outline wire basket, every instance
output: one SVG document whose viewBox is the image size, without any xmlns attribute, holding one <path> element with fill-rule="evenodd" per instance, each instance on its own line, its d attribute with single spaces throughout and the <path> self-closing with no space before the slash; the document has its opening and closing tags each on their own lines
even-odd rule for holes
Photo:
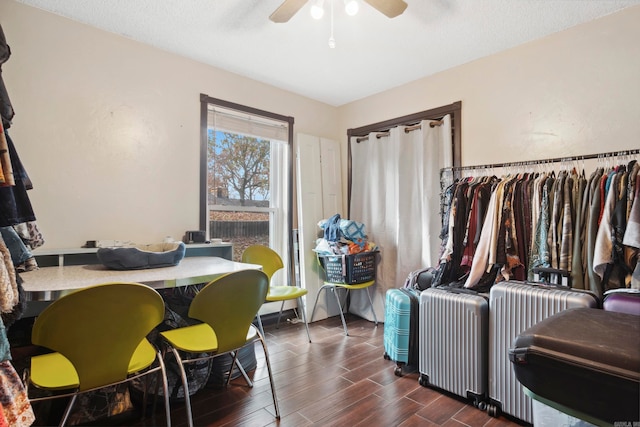
<svg viewBox="0 0 640 427">
<path fill-rule="evenodd" d="M 356 284 L 374 280 L 376 275 L 376 256 L 379 251 L 374 251 L 348 255 L 318 255 L 325 274 L 325 281 L 333 283 L 337 283 Z"/>
</svg>

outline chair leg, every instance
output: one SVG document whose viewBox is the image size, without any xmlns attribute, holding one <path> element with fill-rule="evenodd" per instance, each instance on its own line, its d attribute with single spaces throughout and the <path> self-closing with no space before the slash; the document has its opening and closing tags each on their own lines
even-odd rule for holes
<svg viewBox="0 0 640 427">
<path fill-rule="evenodd" d="M 72 409 L 76 400 L 78 394 L 74 394 L 66 407 L 62 418 L 59 425 L 61 427 L 65 426 Z"/>
<path fill-rule="evenodd" d="M 265 335 L 262 322 L 261 323 L 261 318 L 259 313 L 255 315 L 257 316 L 256 317 L 259 329 L 262 335 L 265 336 Z"/>
<path fill-rule="evenodd" d="M 348 336 L 348 332 L 345 319 L 343 313 L 342 309 L 342 305 L 337 294 L 336 290 L 336 286 L 329 284 L 325 284 L 318 290 L 311 317 L 310 321 L 312 322 L 314 317 L 317 306 L 318 301 L 322 290 L 330 289 L 333 292 L 340 310 L 340 314 L 343 325 L 344 330 L 346 335 Z M 311 343 L 310 336 L 309 338 Z"/>
<path fill-rule="evenodd" d="M 285 301 L 282 301 L 282 303 L 279 312 L 278 319 L 277 317 L 276 329 L 278 329 L 282 314 Z"/>
<path fill-rule="evenodd" d="M 187 414 L 188 426 L 193 427 L 193 420 L 189 392 L 188 383 L 185 370 L 183 364 L 182 360 L 178 352 L 175 348 L 171 347 L 173 353 L 180 371 L 184 394 L 186 410 Z M 165 395 L 168 397 L 168 394 Z"/>
<path fill-rule="evenodd" d="M 316 297 L 312 311 L 310 321 L 313 322 L 314 317 L 317 305 L 321 292 L 325 287 L 323 285 L 318 291 L 316 295 Z"/>
<path fill-rule="evenodd" d="M 238 359 L 238 351 L 231 352 L 229 353 L 233 356 L 233 360 L 229 372 L 227 379 L 226 386 L 230 385 L 230 380 L 232 375 L 233 367 L 236 365 L 244 378 L 248 386 L 251 388 L 253 387 L 253 383 L 246 372 L 241 363 Z"/>
<path fill-rule="evenodd" d="M 262 345 L 265 356 L 265 361 L 267 366 L 270 382 L 275 411 L 276 419 L 280 419 L 280 415 L 275 386 L 274 381 L 273 374 L 270 362 L 270 360 L 266 343 L 263 337 L 259 335 L 259 339 Z"/>
<path fill-rule="evenodd" d="M 343 326 L 345 332 L 345 336 L 349 336 L 345 318 L 343 312 L 342 304 L 339 298 L 336 287 L 332 287 L 332 291 L 334 294 L 336 298 L 336 300 L 338 304 L 340 314 Z M 348 296 L 348 289 L 347 291 L 347 298 Z"/>
<path fill-rule="evenodd" d="M 365 290 L 367 294 L 368 299 L 369 299 L 371 311 L 374 319 L 375 325 L 376 326 L 378 326 L 378 321 L 375 312 L 371 296 L 370 295 L 369 288 L 366 288 Z"/>
<path fill-rule="evenodd" d="M 306 330 L 309 342 L 310 343 L 312 342 L 311 339 L 309 330 L 308 323 L 306 316 L 306 311 L 304 302 L 302 297 L 298 297 L 298 305 L 299 309 L 302 313 L 303 321 L 305 325 Z"/>
<path fill-rule="evenodd" d="M 167 427 L 171 427 L 171 423 L 170 404 L 168 382 L 166 372 L 166 366 L 165 366 L 162 353 L 158 350 L 157 356 L 160 367 L 160 371 L 162 379 L 164 400 L 165 410 L 166 423 Z M 154 408 L 155 406 L 155 398 L 154 396 Z M 189 394 L 188 393 L 185 389 L 185 393 Z"/>
<path fill-rule="evenodd" d="M 237 360 L 237 352 L 232 352 L 228 353 L 232 356 L 232 361 L 227 378 L 225 385 L 225 388 L 229 386 L 233 371 L 234 367 L 236 366 Z"/>
<path fill-rule="evenodd" d="M 316 295 L 316 299 L 313 306 L 312 313 L 311 317 L 309 321 L 312 322 L 313 322 L 314 317 L 317 305 L 320 295 L 323 290 L 326 290 L 327 287 L 331 287 L 331 285 L 324 285 L 320 287 Z"/>
<path fill-rule="evenodd" d="M 350 292 L 349 289 L 345 288 L 345 293 L 344 302 L 340 302 L 340 308 L 343 313 L 346 312 L 348 312 L 349 292 Z M 339 288 L 336 288 L 336 291 L 337 293 Z"/>
<path fill-rule="evenodd" d="M 164 363 L 162 359 L 162 354 L 158 350 L 156 357 L 159 363 L 160 370 L 158 370 L 156 374 L 156 378 L 154 382 L 155 386 L 154 393 L 152 409 L 151 413 L 154 414 L 156 413 L 157 405 L 157 399 L 159 392 L 160 382 L 166 382 L 166 377 L 164 369 Z M 149 382 L 149 375 L 144 375 L 144 387 L 142 408 L 141 419 L 145 420 L 147 409 L 148 400 Z M 167 426 L 170 427 L 170 418 L 167 418 Z M 169 415 L 169 413 L 166 409 L 166 404 L 165 406 L 166 415 Z M 163 392 L 166 393 L 167 392 L 163 387 Z"/>
</svg>

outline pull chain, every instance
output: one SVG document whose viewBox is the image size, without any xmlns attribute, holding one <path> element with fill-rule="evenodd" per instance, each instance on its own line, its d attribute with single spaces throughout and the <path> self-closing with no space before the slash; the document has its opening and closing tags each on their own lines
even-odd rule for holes
<svg viewBox="0 0 640 427">
<path fill-rule="evenodd" d="M 330 6 L 331 10 L 330 11 L 331 15 L 330 20 L 330 37 L 328 41 L 328 43 L 329 47 L 333 49 L 336 45 L 334 37 L 334 1 L 330 0 L 331 5 Z"/>
</svg>

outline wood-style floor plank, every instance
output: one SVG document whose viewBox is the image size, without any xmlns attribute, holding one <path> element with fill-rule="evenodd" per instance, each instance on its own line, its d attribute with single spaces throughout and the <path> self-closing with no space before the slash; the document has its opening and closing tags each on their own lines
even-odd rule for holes
<svg viewBox="0 0 640 427">
<path fill-rule="evenodd" d="M 526 424 L 504 416 L 493 418 L 463 399 L 438 390 L 418 385 L 418 372 L 404 372 L 402 377 L 394 375 L 395 363 L 384 359 L 383 324 L 375 327 L 373 323 L 354 316 L 347 316 L 349 336 L 345 336 L 339 316 L 310 324 L 312 343 L 308 342 L 303 324 L 282 323 L 277 330 L 274 325 L 265 325 L 270 358 L 273 368 L 281 416 L 281 420 L 276 420 L 264 356 L 260 344 L 256 346 L 257 369 L 249 374 L 254 379 L 254 388 L 249 388 L 242 378 L 235 379 L 228 388 L 220 387 L 206 388 L 197 392 L 192 399 L 195 426 L 306 427 L 344 426 L 381 427 L 397 426 L 404 427 L 432 427 L 436 426 L 459 427 L 512 427 Z M 142 421 L 135 412 L 92 424 L 141 427 L 166 425 L 160 404 L 156 413 Z M 171 406 L 173 427 L 187 426 L 184 402 L 173 402 Z"/>
</svg>

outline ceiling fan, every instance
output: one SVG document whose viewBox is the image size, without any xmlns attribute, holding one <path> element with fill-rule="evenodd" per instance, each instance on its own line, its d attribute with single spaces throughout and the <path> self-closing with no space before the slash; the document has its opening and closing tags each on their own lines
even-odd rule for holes
<svg viewBox="0 0 640 427">
<path fill-rule="evenodd" d="M 284 0 L 280 6 L 270 15 L 270 20 L 276 23 L 282 23 L 286 22 L 300 10 L 308 0 Z M 407 6 L 406 2 L 402 0 L 363 0 L 374 8 L 390 18 L 395 17 L 403 13 Z"/>
</svg>

